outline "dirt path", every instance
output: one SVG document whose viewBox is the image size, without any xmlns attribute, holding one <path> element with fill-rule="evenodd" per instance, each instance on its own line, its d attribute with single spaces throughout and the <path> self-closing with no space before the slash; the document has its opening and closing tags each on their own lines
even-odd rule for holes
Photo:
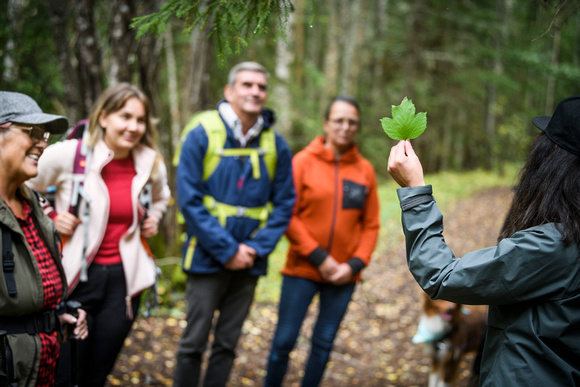
<svg viewBox="0 0 580 387">
<path fill-rule="evenodd" d="M 399 243 L 383 244 L 375 255 L 373 263 L 365 272 L 365 281 L 358 287 L 342 324 L 322 383 L 322 387 L 363 386 L 423 386 L 427 384 L 429 362 L 422 346 L 410 343 L 418 322 L 420 290 L 407 269 L 402 238 Z M 140 318 L 118 361 L 109 385 L 145 385 L 156 386 L 171 385 L 175 353 L 181 330 L 179 320 L 174 318 Z M 458 203 L 444 213 L 445 237 L 457 257 L 468 251 L 494 245 L 511 198 L 510 189 L 490 189 Z M 255 304 L 244 327 L 238 348 L 238 357 L 232 372 L 230 386 L 262 386 L 270 343 L 276 323 L 276 305 Z M 291 387 L 300 386 L 301 374 L 309 348 L 309 338 L 316 309 L 314 303 L 303 327 L 306 336 L 301 335 L 292 354 L 285 385 Z M 472 356 L 462 366 L 459 386 L 466 386 Z"/>
</svg>

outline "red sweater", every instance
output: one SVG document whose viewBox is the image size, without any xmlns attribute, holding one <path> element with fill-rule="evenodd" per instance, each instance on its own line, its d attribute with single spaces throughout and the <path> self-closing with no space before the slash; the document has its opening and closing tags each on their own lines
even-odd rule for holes
<svg viewBox="0 0 580 387">
<path fill-rule="evenodd" d="M 350 149 L 336 162 L 333 150 L 324 147 L 324 137 L 319 136 L 293 158 L 293 175 L 297 198 L 293 215 L 286 234 L 290 242 L 286 265 L 282 271 L 285 275 L 302 277 L 316 281 L 323 281 L 316 267 L 330 253 L 339 263 L 357 261 L 351 267 L 357 268 L 356 273 L 364 266 L 368 266 L 378 238 L 379 224 L 379 206 L 376 177 L 373 166 L 362 157 L 355 146 Z M 360 279 L 359 273 L 352 280 Z"/>
<path fill-rule="evenodd" d="M 103 169 L 101 173 L 109 192 L 109 215 L 104 238 L 99 248 L 96 256 L 93 262 L 97 264 L 104 265 L 118 264 L 122 262 L 119 250 L 119 244 L 120 240 L 126 233 L 132 222 L 133 216 L 132 212 L 131 191 L 131 184 L 136 173 L 135 170 L 132 157 L 128 157 L 124 159 L 115 159 L 108 163 Z"/>
</svg>

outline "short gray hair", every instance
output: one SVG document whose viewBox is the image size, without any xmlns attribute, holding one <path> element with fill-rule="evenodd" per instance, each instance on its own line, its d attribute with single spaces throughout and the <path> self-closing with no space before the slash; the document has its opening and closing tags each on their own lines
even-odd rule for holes
<svg viewBox="0 0 580 387">
<path fill-rule="evenodd" d="M 233 87 L 237 78 L 239 72 L 244 71 L 255 71 L 263 73 L 266 77 L 267 81 L 269 78 L 269 74 L 265 68 L 260 64 L 256 62 L 246 61 L 247 62 L 242 62 L 234 66 L 230 71 L 228 77 L 228 84 Z"/>
</svg>

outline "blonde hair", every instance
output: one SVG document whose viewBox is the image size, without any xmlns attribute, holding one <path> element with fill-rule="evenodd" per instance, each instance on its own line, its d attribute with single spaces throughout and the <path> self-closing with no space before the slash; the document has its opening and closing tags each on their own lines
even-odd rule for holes
<svg viewBox="0 0 580 387">
<path fill-rule="evenodd" d="M 157 155 L 153 174 L 155 174 L 160 160 L 162 160 L 162 156 L 157 147 L 159 137 L 156 124 L 156 120 L 152 117 L 150 109 L 150 103 L 145 93 L 135 86 L 128 83 L 122 82 L 110 87 L 104 91 L 93 105 L 89 118 L 89 137 L 86 142 L 89 147 L 93 146 L 100 140 L 104 138 L 105 129 L 100 126 L 99 121 L 99 117 L 103 114 L 106 116 L 123 108 L 128 100 L 132 98 L 136 98 L 143 104 L 145 111 L 145 116 L 146 130 L 140 142 L 142 144 L 156 151 Z"/>
</svg>

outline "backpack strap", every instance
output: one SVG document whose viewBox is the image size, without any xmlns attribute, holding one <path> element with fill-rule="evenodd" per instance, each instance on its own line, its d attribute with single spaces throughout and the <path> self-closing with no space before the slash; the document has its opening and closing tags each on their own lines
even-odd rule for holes
<svg viewBox="0 0 580 387">
<path fill-rule="evenodd" d="M 273 181 L 277 165 L 277 154 L 275 132 L 271 127 L 267 129 L 263 129 L 261 134 L 260 141 L 260 147 L 263 152 L 263 159 L 269 174 L 270 181 Z"/>
<path fill-rule="evenodd" d="M 7 288 L 9 296 L 14 296 L 18 294 L 14 273 L 15 265 L 14 258 L 14 254 L 12 250 L 12 232 L 4 223 L 0 224 L 2 231 L 2 249 L 3 269 Z"/>
<path fill-rule="evenodd" d="M 4 330 L 0 330 L 0 386 L 13 387 L 17 387 L 17 384 L 14 378 L 14 360 L 12 350 L 9 344 L 7 337 L 7 332 Z"/>
<path fill-rule="evenodd" d="M 179 162 L 182 148 L 184 141 L 189 133 L 201 123 L 204 127 L 209 126 L 215 126 L 224 125 L 221 119 L 217 110 L 207 110 L 196 113 L 192 116 L 184 128 L 181 134 L 179 142 L 176 147 L 173 159 L 173 164 L 176 168 Z"/>
<path fill-rule="evenodd" d="M 208 139 L 208 147 L 204 159 L 203 181 L 207 181 L 217 168 L 222 157 L 235 157 L 244 156 L 249 157 L 252 165 L 252 172 L 254 179 L 260 179 L 261 175 L 259 158 L 262 157 L 269 173 L 270 180 L 272 180 L 275 172 L 277 157 L 275 141 L 275 132 L 272 128 L 264 129 L 260 135 L 260 146 L 257 148 L 225 148 L 225 144 L 227 139 L 227 134 L 225 126 L 217 110 L 205 112 L 198 119 L 205 129 Z"/>
<path fill-rule="evenodd" d="M 82 138 L 79 138 L 78 141 L 73 164 L 73 174 L 72 179 L 73 185 L 71 201 L 69 211 L 72 214 L 79 217 L 79 211 L 81 200 L 81 196 L 86 202 L 83 212 L 80 217 L 84 225 L 89 225 L 90 205 L 91 199 L 84 187 L 84 183 L 86 179 L 87 169 L 92 154 L 88 148 L 83 142 Z M 80 282 L 85 282 L 88 280 L 87 271 L 88 271 L 87 256 L 88 234 L 88 227 L 83 227 L 83 244 L 81 262 Z"/>
<path fill-rule="evenodd" d="M 208 138 L 208 147 L 204 156 L 203 181 L 207 181 L 212 175 L 217 168 L 222 157 L 227 157 L 246 156 L 250 158 L 253 170 L 253 176 L 256 180 L 260 178 L 260 169 L 259 158 L 262 157 L 269 173 L 270 180 L 273 180 L 276 168 L 277 158 L 275 132 L 272 128 L 263 129 L 261 134 L 259 148 L 230 148 L 224 149 L 227 137 L 225 125 L 217 110 L 207 110 L 195 114 L 189 121 L 183 130 L 173 158 L 173 165 L 177 166 L 179 162 L 182 146 L 189 132 L 199 125 L 202 125 Z"/>
<path fill-rule="evenodd" d="M 81 138 L 79 137 L 73 164 L 73 185 L 71 201 L 69 211 L 69 212 L 77 217 L 80 205 L 80 198 L 84 186 L 85 174 L 87 163 L 86 159 L 88 151 Z"/>
</svg>

